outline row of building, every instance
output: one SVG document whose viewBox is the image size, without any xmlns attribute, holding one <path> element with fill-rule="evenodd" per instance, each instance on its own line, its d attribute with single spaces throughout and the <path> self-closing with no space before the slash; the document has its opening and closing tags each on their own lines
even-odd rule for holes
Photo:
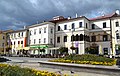
<svg viewBox="0 0 120 76">
<path fill-rule="evenodd" d="M 76 18 L 70 18 L 72 17 L 64 18 L 63 16 L 59 16 L 53 17 L 53 19 L 48 21 L 44 21 L 41 23 L 39 23 L 32 25 L 24 27 L 22 30 L 11 30 L 1 31 L 0 34 L 0 51 L 5 52 L 3 53 L 19 54 L 27 54 L 25 53 L 34 54 L 57 54 L 61 53 L 57 50 L 61 47 L 65 47 L 68 48 L 68 53 L 83 54 L 87 53 L 85 52 L 86 48 L 91 47 L 97 48 L 96 49 L 96 53 L 104 55 L 104 54 L 109 55 L 114 55 L 119 54 L 120 50 L 119 48 L 120 46 L 120 17 L 119 10 L 117 10 L 113 13 L 108 15 L 105 15 L 98 17 L 90 19 L 85 17 L 86 16 L 76 16 Z M 73 49 L 72 51 L 71 47 L 75 47 L 74 51 Z"/>
</svg>

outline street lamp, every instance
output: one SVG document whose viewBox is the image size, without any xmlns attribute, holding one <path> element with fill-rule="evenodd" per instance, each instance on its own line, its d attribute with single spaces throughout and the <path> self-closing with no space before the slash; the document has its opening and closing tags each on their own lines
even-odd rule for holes
<svg viewBox="0 0 120 76">
<path fill-rule="evenodd" d="M 74 38 L 73 33 L 75 30 L 76 29 L 71 29 L 72 37 L 71 36 L 72 46 L 69 48 L 72 50 L 72 54 L 73 54 L 73 50 L 75 50 L 75 48 L 73 44 L 73 42 Z"/>
</svg>

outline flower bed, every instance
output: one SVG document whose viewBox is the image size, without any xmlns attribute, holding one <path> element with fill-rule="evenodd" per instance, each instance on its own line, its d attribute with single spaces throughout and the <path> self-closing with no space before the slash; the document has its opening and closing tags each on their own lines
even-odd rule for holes
<svg viewBox="0 0 120 76">
<path fill-rule="evenodd" d="M 48 60 L 52 62 L 57 62 L 70 63 L 84 64 L 100 65 L 104 65 L 111 66 L 116 64 L 116 59 L 113 59 L 99 56 L 87 54 L 85 55 L 70 55 L 63 58 L 61 58 L 53 60 Z"/>
<path fill-rule="evenodd" d="M 18 66 L 13 66 L 5 64 L 0 64 L 0 76 L 60 76 L 62 75 L 58 74 L 46 71 L 41 71 L 27 68 L 22 68 Z M 66 76 L 65 74 L 64 76 Z"/>
</svg>

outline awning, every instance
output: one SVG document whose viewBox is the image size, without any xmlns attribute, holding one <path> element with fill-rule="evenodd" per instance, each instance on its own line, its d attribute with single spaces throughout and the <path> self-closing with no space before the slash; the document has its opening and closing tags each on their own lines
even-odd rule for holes
<svg viewBox="0 0 120 76">
<path fill-rule="evenodd" d="M 16 50 L 24 50 L 22 49 L 26 50 L 29 50 L 31 48 L 29 47 L 17 47 Z"/>
<path fill-rule="evenodd" d="M 35 45 L 37 46 L 34 45 L 32 46 L 30 46 L 30 48 L 34 48 L 41 49 L 48 48 L 48 46 L 46 45 Z"/>
<path fill-rule="evenodd" d="M 49 48 L 47 49 L 54 50 L 59 49 L 61 47 L 55 47 L 51 48 Z"/>
<path fill-rule="evenodd" d="M 31 47 L 25 47 L 22 49 L 27 50 L 31 49 L 29 48 Z"/>
<path fill-rule="evenodd" d="M 16 50 L 23 50 L 23 47 L 17 47 Z"/>
</svg>

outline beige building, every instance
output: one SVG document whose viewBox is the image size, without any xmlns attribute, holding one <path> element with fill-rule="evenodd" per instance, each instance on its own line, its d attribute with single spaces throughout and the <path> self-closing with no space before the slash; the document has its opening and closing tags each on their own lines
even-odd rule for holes
<svg viewBox="0 0 120 76">
<path fill-rule="evenodd" d="M 4 31 L 0 31 L 0 54 L 4 54 L 8 53 L 11 47 L 11 45 L 8 45 L 9 41 L 8 43 L 9 37 L 8 33 L 14 30 L 6 30 Z"/>
</svg>

